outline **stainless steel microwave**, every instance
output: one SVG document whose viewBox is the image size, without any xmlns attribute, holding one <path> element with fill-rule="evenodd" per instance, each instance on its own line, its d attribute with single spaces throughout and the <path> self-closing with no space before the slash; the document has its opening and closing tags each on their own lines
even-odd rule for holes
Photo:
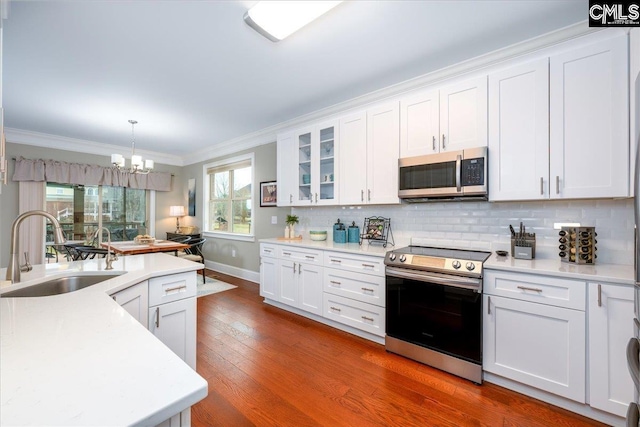
<svg viewBox="0 0 640 427">
<path fill-rule="evenodd" d="M 399 159 L 399 197 L 407 202 L 419 202 L 445 200 L 460 200 L 464 199 L 475 200 L 487 200 L 488 196 L 487 173 L 487 147 L 477 148 Z"/>
</svg>

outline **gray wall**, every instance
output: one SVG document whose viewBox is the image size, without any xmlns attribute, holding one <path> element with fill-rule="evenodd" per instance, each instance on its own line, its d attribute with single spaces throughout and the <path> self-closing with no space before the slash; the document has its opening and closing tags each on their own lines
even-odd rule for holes
<svg viewBox="0 0 640 427">
<path fill-rule="evenodd" d="M 95 155 L 62 150 L 53 148 L 45 148 L 11 143 L 7 142 L 6 150 L 8 159 L 9 177 L 7 185 L 2 187 L 2 192 L 0 196 L 0 268 L 6 267 L 9 261 L 10 243 L 9 244 L 11 224 L 18 214 L 18 183 L 11 181 L 15 162 L 10 159 L 20 156 L 31 159 L 49 159 L 69 162 L 107 165 L 110 160 L 107 156 Z M 186 207 L 186 197 L 182 188 L 182 167 L 164 165 L 156 163 L 156 171 L 171 172 L 174 176 L 171 192 L 156 192 L 156 235 L 160 238 L 164 237 L 166 231 L 175 231 L 175 218 L 169 217 L 169 206 L 184 202 Z"/>
<path fill-rule="evenodd" d="M 255 242 L 246 242 L 215 237 L 208 237 L 203 252 L 206 260 L 224 264 L 228 266 L 255 272 L 259 272 L 259 238 L 271 238 L 283 235 L 286 215 L 291 212 L 291 208 L 259 207 L 259 182 L 276 181 L 276 142 L 237 152 L 230 155 L 212 159 L 184 167 L 182 171 L 184 202 L 186 206 L 187 182 L 189 178 L 196 178 L 196 217 L 186 218 L 180 223 L 186 225 L 195 225 L 201 228 L 203 217 L 203 165 L 248 153 L 254 152 L 254 218 Z M 271 216 L 277 216 L 277 225 L 271 225 Z"/>
</svg>

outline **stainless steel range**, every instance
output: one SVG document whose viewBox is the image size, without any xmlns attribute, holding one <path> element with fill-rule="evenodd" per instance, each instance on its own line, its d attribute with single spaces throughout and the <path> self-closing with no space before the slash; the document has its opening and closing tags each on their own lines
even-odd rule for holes
<svg viewBox="0 0 640 427">
<path fill-rule="evenodd" d="M 492 253 L 486 252 L 415 246 L 411 246 L 388 252 L 385 257 L 386 273 L 386 331 L 385 346 L 387 350 L 435 367 L 478 383 L 482 383 L 482 285 L 483 263 Z"/>
</svg>

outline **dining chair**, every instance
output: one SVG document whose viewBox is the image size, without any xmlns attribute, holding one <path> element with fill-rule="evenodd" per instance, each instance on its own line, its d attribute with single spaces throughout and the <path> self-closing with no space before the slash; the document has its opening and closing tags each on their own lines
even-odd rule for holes
<svg viewBox="0 0 640 427">
<path fill-rule="evenodd" d="M 201 249 L 204 244 L 206 240 L 205 238 L 196 238 L 188 241 L 189 247 L 185 249 L 183 253 L 178 252 L 178 257 L 196 262 L 204 263 L 204 257 L 201 251 Z M 205 269 L 202 269 L 203 283 L 206 283 Z"/>
</svg>

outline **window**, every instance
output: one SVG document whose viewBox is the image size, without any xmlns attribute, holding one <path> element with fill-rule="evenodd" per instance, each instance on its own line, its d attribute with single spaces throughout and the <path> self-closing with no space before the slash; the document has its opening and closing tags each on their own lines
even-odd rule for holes
<svg viewBox="0 0 640 427">
<path fill-rule="evenodd" d="M 253 212 L 252 208 L 253 200 L 253 155 L 238 157 L 220 162 L 204 165 L 205 198 L 205 231 L 226 235 L 232 238 L 253 238 Z"/>
<path fill-rule="evenodd" d="M 70 240 L 92 240 L 93 233 L 101 226 L 110 229 L 112 241 L 119 241 L 132 240 L 137 234 L 146 234 L 146 227 L 148 215 L 147 190 L 120 187 L 98 186 L 85 186 L 51 183 L 47 183 L 46 194 L 46 210 L 58 219 L 65 233 L 66 238 Z M 47 221 L 47 241 L 53 241 L 52 226 Z"/>
</svg>

